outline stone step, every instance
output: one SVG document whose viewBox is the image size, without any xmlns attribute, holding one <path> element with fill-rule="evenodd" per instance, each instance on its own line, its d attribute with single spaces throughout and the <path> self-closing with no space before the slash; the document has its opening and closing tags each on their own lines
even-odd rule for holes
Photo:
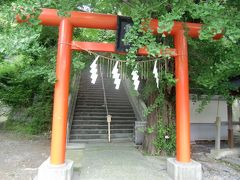
<svg viewBox="0 0 240 180">
<path fill-rule="evenodd" d="M 106 111 L 102 110 L 104 111 L 99 112 L 93 111 L 95 112 L 78 111 L 75 111 L 74 116 L 102 116 L 106 117 L 107 116 Z M 135 114 L 134 116 L 133 112 L 110 112 L 109 110 L 109 115 L 112 115 L 112 117 L 117 116 L 121 116 L 126 117 L 124 116 L 131 117 L 135 117 Z"/>
<path fill-rule="evenodd" d="M 106 111 L 106 110 L 105 106 L 89 107 L 89 106 L 85 108 L 83 107 L 79 107 L 81 108 L 77 107 L 75 108 L 75 112 L 97 112 Z M 131 109 L 129 108 L 118 108 L 116 109 L 108 107 L 109 114 L 110 113 L 114 113 L 121 112 L 126 113 L 124 112 L 133 113 L 135 112 Z"/>
<path fill-rule="evenodd" d="M 79 98 L 78 97 L 77 102 L 81 103 L 82 102 L 90 102 L 88 103 L 94 102 L 92 103 L 99 102 L 104 102 L 104 99 L 99 99 L 101 98 L 96 99 L 88 98 Z M 113 104 L 117 103 L 126 104 L 130 104 L 128 100 L 122 99 L 118 98 L 120 99 L 107 99 L 107 103 L 111 103 Z"/>
<path fill-rule="evenodd" d="M 98 90 L 103 92 L 103 89 L 102 85 L 83 85 L 79 87 L 79 91 L 86 90 L 88 90 L 93 91 Z M 123 87 L 119 87 L 119 89 L 115 89 L 115 85 L 113 86 L 112 87 L 112 83 L 111 85 L 105 85 L 104 87 L 105 91 L 109 91 L 107 92 L 111 91 L 113 92 L 126 93 L 123 91 Z"/>
<path fill-rule="evenodd" d="M 98 95 L 100 94 L 94 95 L 95 94 L 91 94 L 87 95 L 83 96 L 85 95 L 80 95 L 79 94 L 78 99 L 88 99 L 92 100 L 97 99 L 103 99 L 104 101 L 104 95 Z M 127 97 L 128 96 L 119 96 L 111 95 L 113 96 L 106 95 L 106 99 L 109 100 L 113 99 L 114 100 L 122 100 L 129 101 Z"/>
<path fill-rule="evenodd" d="M 95 89 L 91 88 L 83 88 L 81 89 L 80 89 L 78 93 L 93 93 L 98 92 L 103 94 L 103 89 L 101 88 L 93 88 Z M 108 88 L 110 87 L 105 87 L 105 93 L 108 94 L 113 94 L 126 95 L 126 93 L 122 92 L 124 90 L 118 89 L 119 90 Z"/>
<path fill-rule="evenodd" d="M 104 109 L 75 109 L 75 111 L 74 116 L 78 116 L 76 117 L 83 116 L 93 116 L 95 114 L 96 114 L 95 116 L 102 116 L 106 117 L 107 115 L 105 107 Z M 130 115 L 126 117 L 135 117 L 134 112 L 130 109 L 131 110 L 125 109 L 122 110 L 124 111 L 117 111 L 117 109 L 108 109 L 108 114 L 112 116 L 113 118 L 116 117 L 125 117 L 126 115 Z"/>
<path fill-rule="evenodd" d="M 84 99 L 79 99 L 75 102 L 78 104 L 90 103 L 93 104 L 103 104 L 106 102 L 102 99 L 95 99 L 97 100 L 92 99 L 88 99 L 82 100 Z M 107 100 L 106 103 L 109 104 L 114 104 L 112 105 L 116 104 L 125 105 L 130 105 L 130 102 L 125 100 Z"/>
<path fill-rule="evenodd" d="M 86 125 L 91 125 L 96 126 L 101 125 L 105 125 L 109 124 L 105 121 L 97 121 L 91 120 L 93 121 L 80 121 L 76 122 L 78 121 L 73 122 L 72 126 L 73 124 L 73 126 L 80 125 L 80 126 L 83 125 L 81 126 Z M 117 122 L 111 122 L 111 126 L 119 125 L 120 127 L 120 125 L 125 126 L 127 124 L 134 126 L 134 123 L 130 122 L 132 121 L 127 121 L 121 122 L 123 121 L 119 121 Z"/>
<path fill-rule="evenodd" d="M 72 132 L 72 134 L 108 134 L 108 129 L 73 129 Z M 111 129 L 111 134 L 116 133 L 133 133 L 133 128 L 131 129 Z"/>
<path fill-rule="evenodd" d="M 75 121 L 80 120 L 105 120 L 106 118 L 106 116 L 88 116 L 78 115 L 74 115 L 74 119 Z M 125 117 L 121 116 L 112 116 L 112 121 L 115 120 L 132 120 L 134 122 L 136 119 L 134 115 L 130 116 L 132 117 L 123 116 Z"/>
<path fill-rule="evenodd" d="M 104 101 L 104 96 L 98 96 L 91 95 L 87 96 L 78 96 L 77 101 L 88 100 L 97 100 Z M 129 102 L 128 98 L 127 97 L 119 96 L 108 96 L 106 97 L 107 101 L 112 100 L 116 101 L 120 100 L 119 101 L 123 100 Z"/>
<path fill-rule="evenodd" d="M 80 84 L 79 88 L 83 89 L 86 88 L 90 88 L 88 89 L 92 88 L 103 89 L 102 83 L 97 82 L 94 84 L 84 83 Z M 115 88 L 114 82 L 110 83 L 105 83 L 104 86 L 106 88 L 108 87 L 112 89 L 118 90 L 116 89 Z M 121 86 L 118 88 L 121 89 Z"/>
<path fill-rule="evenodd" d="M 81 108 L 86 109 L 93 108 L 97 109 L 102 107 L 106 109 L 104 102 L 88 102 L 80 101 L 82 102 L 77 102 L 75 108 L 77 109 Z M 125 109 L 125 107 L 126 107 L 132 110 L 132 107 L 130 103 L 120 103 L 122 102 L 117 103 L 113 102 L 115 103 L 110 102 L 108 103 L 107 104 L 108 109 L 116 109 L 116 107 L 120 107 L 118 109 L 120 110 L 121 108 Z"/>
<path fill-rule="evenodd" d="M 69 143 L 89 143 L 87 144 L 96 143 L 107 143 L 108 141 L 108 139 L 71 139 L 70 138 Z M 133 138 L 111 138 L 111 142 L 115 143 L 116 141 L 116 143 L 119 142 L 132 142 L 133 140 Z"/>
<path fill-rule="evenodd" d="M 87 90 L 83 90 L 85 91 L 80 91 L 78 92 L 78 96 L 86 95 L 89 96 L 102 96 L 100 97 L 104 96 L 104 94 L 102 90 L 93 90 L 95 91 Z M 127 94 L 123 93 L 119 93 L 118 91 L 111 91 L 107 90 L 106 89 L 105 94 L 108 96 L 106 97 L 111 96 L 115 95 L 113 96 L 126 97 L 127 99 Z"/>
<path fill-rule="evenodd" d="M 108 127 L 108 125 L 106 124 L 102 125 L 86 124 L 72 124 L 71 128 L 72 130 L 75 129 L 107 129 Z M 130 124 L 111 124 L 111 129 L 130 129 L 134 127 L 134 125 Z"/>
<path fill-rule="evenodd" d="M 83 106 L 101 106 L 105 107 L 104 103 L 98 102 L 86 102 L 82 101 L 78 103 L 77 103 L 76 107 Z M 133 109 L 132 108 L 130 103 L 125 103 L 111 102 L 107 104 L 108 106 L 108 108 L 115 107 L 113 106 L 118 107 L 120 108 L 125 107 Z"/>
<path fill-rule="evenodd" d="M 106 139 L 108 138 L 108 134 L 71 134 L 70 137 L 70 139 Z M 133 133 L 113 133 L 115 134 L 111 134 L 111 138 L 131 138 L 133 137 Z"/>
<path fill-rule="evenodd" d="M 97 105 L 99 106 L 92 105 L 94 106 L 87 105 L 83 105 L 79 104 L 74 108 L 78 110 L 79 109 L 88 109 L 90 108 L 94 110 L 95 109 L 106 109 L 104 105 Z M 126 106 L 122 105 L 124 106 L 108 106 L 109 111 L 112 110 L 122 110 L 120 111 L 125 110 L 132 110 L 132 107 L 130 106 Z"/>
<path fill-rule="evenodd" d="M 76 102 L 79 104 L 86 104 L 87 103 L 99 105 L 98 104 L 104 103 L 104 101 L 103 100 L 99 101 L 93 101 L 89 100 L 91 101 L 85 100 L 86 101 L 81 100 Z M 119 101 L 120 102 L 114 101 L 107 101 L 107 104 L 119 105 L 118 104 L 123 106 L 124 105 L 130 105 L 130 103 L 126 101 L 127 102 L 123 102 Z"/>
<path fill-rule="evenodd" d="M 103 87 L 101 86 L 83 86 L 81 87 L 80 85 L 79 90 L 79 92 L 86 91 L 86 90 L 93 91 L 102 91 L 103 93 Z M 104 86 L 105 92 L 114 92 L 118 93 L 127 94 L 123 91 L 123 87 L 118 88 L 120 89 L 115 89 L 115 85 L 114 87 L 108 86 Z"/>
</svg>

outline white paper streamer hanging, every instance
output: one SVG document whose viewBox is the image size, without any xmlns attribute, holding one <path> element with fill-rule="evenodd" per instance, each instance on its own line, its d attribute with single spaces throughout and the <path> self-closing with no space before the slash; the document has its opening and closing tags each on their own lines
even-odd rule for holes
<svg viewBox="0 0 240 180">
<path fill-rule="evenodd" d="M 132 76 L 132 80 L 134 81 L 133 85 L 134 83 L 134 88 L 137 92 L 140 83 L 139 78 L 138 71 L 136 70 L 136 66 L 131 74 Z"/>
<path fill-rule="evenodd" d="M 157 61 L 156 59 L 154 66 L 153 73 L 156 80 L 157 88 L 159 88 L 159 76 L 157 66 Z"/>
<path fill-rule="evenodd" d="M 90 66 L 91 70 L 90 68 L 91 78 L 91 83 L 94 84 L 95 84 L 98 76 L 97 71 L 98 71 L 97 68 L 97 62 L 99 58 L 99 57 L 98 55 Z"/>
<path fill-rule="evenodd" d="M 119 89 L 121 81 L 120 77 L 120 73 L 118 71 L 118 63 L 120 62 L 117 61 L 114 66 L 113 71 L 112 69 L 112 73 L 114 80 L 114 81 L 115 86 L 116 84 L 115 89 Z"/>
</svg>

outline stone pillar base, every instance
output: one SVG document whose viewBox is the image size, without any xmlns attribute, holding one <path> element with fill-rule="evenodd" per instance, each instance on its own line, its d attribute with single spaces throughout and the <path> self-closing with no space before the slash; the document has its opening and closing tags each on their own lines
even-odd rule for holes
<svg viewBox="0 0 240 180">
<path fill-rule="evenodd" d="M 187 163 L 182 163 L 178 161 L 174 158 L 168 158 L 167 163 L 167 171 L 169 176 L 174 180 L 201 180 L 202 178 L 202 169 L 201 164 L 195 161 L 191 160 L 191 162 Z"/>
<path fill-rule="evenodd" d="M 66 160 L 64 164 L 60 165 L 54 165 L 50 164 L 50 158 L 48 158 L 45 162 L 44 161 L 38 169 L 38 173 L 35 179 L 33 180 L 72 180 L 73 174 L 73 161 L 69 160 Z"/>
</svg>

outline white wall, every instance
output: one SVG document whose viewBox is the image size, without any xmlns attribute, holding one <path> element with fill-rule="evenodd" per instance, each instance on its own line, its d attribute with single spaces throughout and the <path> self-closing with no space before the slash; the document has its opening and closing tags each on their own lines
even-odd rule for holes
<svg viewBox="0 0 240 180">
<path fill-rule="evenodd" d="M 200 113 L 196 111 L 198 108 L 200 103 L 198 102 L 196 103 L 192 101 L 190 101 L 190 111 L 191 123 L 214 123 L 216 119 L 217 113 L 218 101 L 216 100 L 212 100 L 209 104 L 205 106 L 204 110 L 200 112 Z M 218 116 L 221 117 L 221 121 L 223 122 L 227 122 L 227 105 L 226 101 L 219 101 L 219 111 Z"/>
<path fill-rule="evenodd" d="M 199 106 L 199 102 L 196 103 L 192 101 L 190 101 L 190 107 L 191 127 L 191 141 L 200 140 L 215 140 L 216 130 L 215 122 L 217 114 L 217 108 L 219 107 L 218 115 L 221 119 L 222 123 L 221 130 L 221 139 L 226 141 L 227 137 L 227 105 L 226 101 L 220 100 L 218 104 L 218 100 L 212 100 L 210 103 L 205 106 L 204 110 L 199 113 L 197 110 Z"/>
</svg>

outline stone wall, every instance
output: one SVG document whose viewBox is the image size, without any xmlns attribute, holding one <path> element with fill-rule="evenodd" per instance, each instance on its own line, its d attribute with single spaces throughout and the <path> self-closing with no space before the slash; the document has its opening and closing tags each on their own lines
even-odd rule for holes
<svg viewBox="0 0 240 180">
<path fill-rule="evenodd" d="M 5 105 L 0 102 L 0 123 L 6 121 L 8 119 L 8 115 L 11 109 L 11 108 Z"/>
</svg>

